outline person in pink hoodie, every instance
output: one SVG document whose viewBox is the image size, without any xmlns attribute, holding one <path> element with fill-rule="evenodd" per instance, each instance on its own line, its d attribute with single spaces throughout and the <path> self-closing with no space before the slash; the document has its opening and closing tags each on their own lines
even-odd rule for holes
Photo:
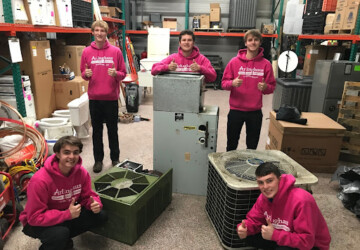
<svg viewBox="0 0 360 250">
<path fill-rule="evenodd" d="M 224 71 L 222 81 L 222 89 L 230 91 L 230 99 L 229 97 L 230 110 L 228 114 L 227 131 L 227 151 L 233 150 L 237 149 L 241 131 L 244 122 L 246 126 L 246 144 L 248 149 L 256 149 L 258 144 L 262 123 L 262 96 L 265 94 L 271 94 L 275 89 L 276 83 L 271 64 L 267 59 L 263 58 L 263 48 L 260 47 L 262 39 L 261 34 L 256 30 L 250 30 L 245 33 L 244 39 L 247 49 L 240 49 L 237 56 L 231 59 Z"/>
<path fill-rule="evenodd" d="M 157 75 L 161 73 L 170 71 L 177 72 L 196 72 L 204 75 L 206 82 L 215 82 L 217 75 L 209 60 L 205 56 L 201 54 L 198 47 L 194 46 L 195 40 L 195 36 L 193 32 L 189 30 L 185 30 L 180 33 L 179 38 L 179 44 L 178 53 L 172 54 L 158 63 L 155 63 L 152 68 L 151 73 L 153 75 Z"/>
<path fill-rule="evenodd" d="M 27 190 L 27 202 L 24 211 L 20 214 L 19 219 L 24 227 L 23 232 L 27 235 L 34 238 L 39 238 L 42 244 L 40 249 L 59 249 L 71 248 L 73 245 L 72 238 L 88 230 L 92 227 L 97 226 L 106 221 L 107 217 L 105 212 L 102 209 L 102 204 L 100 198 L 91 188 L 91 179 L 89 174 L 86 169 L 82 166 L 82 160 L 80 154 L 82 150 L 83 144 L 77 137 L 71 136 L 66 136 L 59 139 L 55 144 L 53 148 L 55 154 L 47 158 L 42 168 L 34 174 L 29 183 Z"/>
<path fill-rule="evenodd" d="M 308 250 L 313 249 L 328 250 L 331 239 L 327 224 L 318 207 L 315 200 L 311 194 L 303 189 L 293 186 L 296 180 L 295 177 L 289 174 L 280 174 L 279 168 L 272 163 L 268 162 L 258 166 L 255 172 L 256 177 L 261 193 L 256 202 L 246 216 L 246 219 L 237 225 L 237 232 L 240 238 L 245 240 L 248 245 L 265 249 L 291 249 Z"/>
<path fill-rule="evenodd" d="M 89 104 L 91 120 L 93 129 L 92 133 L 93 149 L 94 158 L 95 162 L 92 170 L 96 173 L 101 172 L 103 165 L 104 152 L 103 139 L 103 123 L 106 123 L 108 131 L 108 137 L 110 152 L 110 156 L 113 166 L 119 163 L 120 151 L 118 137 L 118 101 L 119 97 L 121 80 L 126 77 L 126 70 L 122 53 L 120 49 L 110 44 L 107 39 L 108 26 L 106 22 L 100 20 L 93 23 L 91 28 L 95 41 L 89 46 L 85 48 L 82 54 L 80 67 L 82 78 L 89 81 L 88 90 Z"/>
</svg>

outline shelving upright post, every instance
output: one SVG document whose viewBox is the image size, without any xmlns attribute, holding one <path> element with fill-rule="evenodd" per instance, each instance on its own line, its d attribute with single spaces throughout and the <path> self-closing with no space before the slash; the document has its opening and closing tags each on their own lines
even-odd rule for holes
<svg viewBox="0 0 360 250">
<path fill-rule="evenodd" d="M 20 114 L 24 117 L 26 117 L 26 113 L 25 104 L 23 93 L 22 83 L 21 79 L 20 66 L 18 63 L 12 63 L 11 61 L 11 57 L 10 59 L 0 56 L 0 59 L 8 64 L 9 65 L 2 70 L 0 70 L 0 74 L 2 74 L 9 70 L 11 68 L 13 76 L 14 87 L 17 105 L 17 109 Z M 5 23 L 14 23 L 14 21 L 12 11 L 11 0 L 3 0 L 3 7 Z M 16 33 L 14 32 L 10 32 L 7 34 L 9 38 L 15 37 Z"/>
</svg>

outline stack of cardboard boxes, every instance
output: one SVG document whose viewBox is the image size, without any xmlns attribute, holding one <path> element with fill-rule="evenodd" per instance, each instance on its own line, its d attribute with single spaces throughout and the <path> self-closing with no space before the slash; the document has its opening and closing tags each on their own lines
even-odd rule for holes
<svg viewBox="0 0 360 250">
<path fill-rule="evenodd" d="M 23 61 L 20 65 L 22 74 L 29 75 L 31 84 L 31 88 L 34 94 L 35 106 L 37 119 L 50 117 L 53 111 L 57 109 L 67 109 L 67 103 L 74 99 L 80 97 L 83 93 L 87 92 L 88 82 L 81 78 L 80 65 L 81 55 L 85 46 L 57 46 L 56 52 L 52 58 L 49 40 L 43 40 L 39 41 L 21 41 L 21 50 L 23 58 Z M 71 69 L 76 75 L 75 79 L 68 81 L 53 81 L 53 73 L 58 71 L 59 65 L 63 65 L 64 63 L 70 66 Z"/>
<path fill-rule="evenodd" d="M 353 33 L 356 26 L 356 22 L 358 17 L 359 2 L 360 2 L 359 0 L 338 0 L 337 3 L 334 21 L 333 22 L 332 30 L 336 30 L 343 31 L 343 33 Z"/>
<path fill-rule="evenodd" d="M 210 12 L 208 16 L 208 14 L 204 14 L 199 16 L 194 16 L 193 18 L 196 20 L 200 20 L 200 24 L 199 26 L 201 29 L 218 28 L 221 20 L 221 11 L 220 4 L 218 3 L 210 3 Z M 195 28 L 197 27 L 192 27 Z"/>
<path fill-rule="evenodd" d="M 67 81 L 54 81 L 55 103 L 56 109 L 68 109 L 67 104 L 71 101 L 79 97 L 84 93 L 87 92 L 88 86 L 88 81 L 83 80 L 81 76 L 80 66 L 81 58 L 82 53 L 86 46 L 78 45 L 67 45 L 63 46 L 57 46 L 53 58 L 53 71 L 56 72 L 59 70 L 59 66 L 66 64 L 75 75 L 75 78 L 71 80 Z"/>
<path fill-rule="evenodd" d="M 101 14 L 101 16 L 115 18 L 120 18 L 121 16 L 122 11 L 117 7 L 101 6 L 99 6 Z"/>
<path fill-rule="evenodd" d="M 307 47 L 306 45 L 306 50 L 303 69 L 303 76 L 310 76 L 314 75 L 316 61 L 319 60 L 333 60 L 334 58 L 335 53 L 339 53 L 343 54 L 344 53 L 346 48 L 343 46 L 332 46 L 312 45 L 308 45 Z"/>
</svg>

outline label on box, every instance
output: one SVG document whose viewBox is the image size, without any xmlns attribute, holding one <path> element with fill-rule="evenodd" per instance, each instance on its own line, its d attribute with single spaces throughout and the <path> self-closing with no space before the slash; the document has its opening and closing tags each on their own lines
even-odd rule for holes
<svg viewBox="0 0 360 250">
<path fill-rule="evenodd" d="M 45 56 L 46 60 L 52 60 L 51 53 L 51 52 L 50 48 L 46 48 L 45 51 Z"/>
<path fill-rule="evenodd" d="M 319 50 L 314 49 L 310 49 L 309 52 L 309 54 L 319 54 Z"/>
<path fill-rule="evenodd" d="M 36 46 L 32 46 L 32 52 L 34 57 L 38 56 L 37 55 L 37 53 Z"/>
<path fill-rule="evenodd" d="M 266 142 L 267 145 L 270 145 L 270 137 L 268 135 Z"/>
</svg>

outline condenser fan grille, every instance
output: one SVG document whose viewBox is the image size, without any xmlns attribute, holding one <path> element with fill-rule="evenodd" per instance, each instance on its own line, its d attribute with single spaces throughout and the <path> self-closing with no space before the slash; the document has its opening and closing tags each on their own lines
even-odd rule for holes
<svg viewBox="0 0 360 250">
<path fill-rule="evenodd" d="M 137 173 L 130 171 L 123 171 L 119 172 L 115 172 L 109 173 L 103 176 L 94 182 L 95 189 L 99 194 L 103 194 L 113 198 L 122 198 L 130 196 L 139 194 L 145 190 L 149 186 L 149 182 L 146 177 Z"/>
<path fill-rule="evenodd" d="M 220 176 L 213 165 L 209 163 L 207 194 L 206 210 L 216 231 L 226 247 L 238 248 L 246 246 L 245 241 L 240 239 L 236 231 L 236 227 L 238 223 L 245 219 L 247 213 L 251 208 L 260 194 L 260 190 L 235 190 L 229 187 Z"/>
<path fill-rule="evenodd" d="M 234 159 L 226 161 L 225 166 L 226 170 L 240 178 L 253 181 L 256 181 L 255 171 L 257 167 L 266 161 L 256 158 L 249 158 L 247 159 Z M 280 162 L 276 161 L 267 161 L 265 162 L 270 162 L 277 166 L 282 174 L 286 173 L 287 172 L 280 168 Z"/>
</svg>

